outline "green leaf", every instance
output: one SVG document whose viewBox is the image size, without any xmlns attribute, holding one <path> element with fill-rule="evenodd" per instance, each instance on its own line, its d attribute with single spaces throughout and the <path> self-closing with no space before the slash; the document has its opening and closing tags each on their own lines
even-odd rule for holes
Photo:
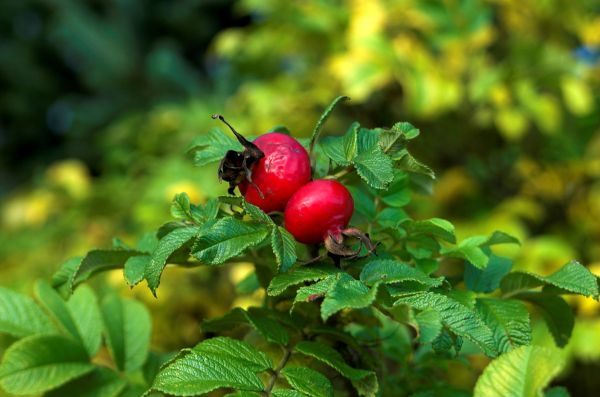
<svg viewBox="0 0 600 397">
<path fill-rule="evenodd" d="M 219 388 L 232 388 L 244 391 L 263 391 L 264 385 L 255 373 L 271 367 L 271 362 L 267 357 L 246 343 L 226 338 L 213 338 L 199 344 L 192 350 L 184 350 L 174 359 L 162 368 L 153 383 L 152 389 L 177 396 L 189 396 L 207 393 Z"/>
<path fill-rule="evenodd" d="M 67 307 L 74 322 L 79 335 L 90 356 L 93 357 L 98 351 L 101 344 L 102 324 L 102 320 L 96 295 L 88 285 L 80 285 L 67 302 Z"/>
<path fill-rule="evenodd" d="M 70 279 L 69 286 L 71 292 L 76 286 L 85 281 L 95 274 L 100 272 L 120 268 L 122 268 L 127 260 L 131 257 L 141 255 L 141 252 L 132 250 L 93 250 L 88 252 L 74 272 Z"/>
<path fill-rule="evenodd" d="M 2 287 L 0 287 L 0 332 L 10 334 L 16 337 L 22 337 L 37 334 L 47 334 L 56 332 L 50 320 L 35 302 L 29 297 Z"/>
<path fill-rule="evenodd" d="M 18 341 L 8 348 L 4 355 L 0 368 L 0 384 L 4 390 L 11 394 L 22 395 L 38 394 L 57 387 L 73 379 L 83 375 L 93 370 L 94 366 L 88 362 L 88 355 L 83 346 L 71 339 L 60 335 L 39 335 L 27 337 Z"/>
<path fill-rule="evenodd" d="M 80 264 L 82 257 L 74 257 L 71 258 L 61 265 L 60 269 L 52 276 L 51 282 L 51 286 L 56 289 L 63 288 L 68 288 L 70 293 L 70 285 L 73 275 L 76 271 Z"/>
<path fill-rule="evenodd" d="M 351 99 L 346 96 L 339 96 L 332 101 L 332 102 L 325 110 L 322 114 L 315 127 L 311 135 L 309 147 L 309 153 L 312 153 L 315 144 L 325 123 L 329 117 L 336 105 L 340 104 L 338 103 Z"/>
<path fill-rule="evenodd" d="M 422 311 L 415 316 L 415 319 L 417 323 L 419 332 L 419 341 L 424 344 L 433 342 L 440 334 L 442 331 L 442 325 L 439 313 L 436 310 L 430 309 Z"/>
<path fill-rule="evenodd" d="M 505 233 L 496 231 L 490 236 L 473 236 L 461 241 L 457 247 L 447 248 L 443 248 L 441 251 L 442 254 L 450 257 L 462 258 L 468 261 L 477 268 L 482 269 L 488 265 L 489 257 L 486 251 L 489 251 L 488 247 L 492 245 L 515 243 L 515 244 L 519 244 L 519 240 Z"/>
<path fill-rule="evenodd" d="M 480 347 L 486 355 L 493 357 L 498 354 L 494 338 L 494 335 L 492 331 L 475 312 L 453 299 L 444 295 L 433 292 L 419 292 L 400 297 L 393 305 L 405 304 L 419 310 L 435 310 L 439 313 L 441 321 L 449 330 L 458 335 L 468 339 Z"/>
<path fill-rule="evenodd" d="M 567 389 L 561 386 L 557 386 L 547 390 L 544 394 L 544 397 L 570 397 L 570 395 Z"/>
<path fill-rule="evenodd" d="M 276 258 L 277 265 L 280 272 L 286 272 L 297 262 L 296 247 L 296 243 L 294 237 L 286 230 L 280 226 L 277 226 L 272 229 L 271 236 L 271 246 Z"/>
<path fill-rule="evenodd" d="M 63 397 L 67 396 L 88 397 L 118 397 L 126 385 L 126 381 L 118 376 L 115 372 L 103 367 L 96 367 L 93 372 L 68 383 L 57 389 L 45 394 L 45 397 Z"/>
<path fill-rule="evenodd" d="M 378 288 L 377 284 L 370 289 L 360 281 L 353 279 L 348 273 L 339 273 L 333 277 L 337 279 L 325 294 L 325 298 L 321 306 L 321 316 L 324 322 L 334 314 L 343 309 L 350 308 L 363 308 L 372 304 L 376 297 Z"/>
<path fill-rule="evenodd" d="M 267 237 L 269 230 L 266 226 L 262 224 L 245 222 L 232 217 L 227 217 L 219 220 L 197 240 L 193 255 L 198 259 L 208 264 L 214 265 L 222 263 L 238 255 L 246 249 L 259 244 Z"/>
<path fill-rule="evenodd" d="M 389 206 L 398 208 L 406 206 L 410 202 L 411 198 L 411 193 L 408 182 L 407 174 L 403 173 L 396 172 L 395 175 L 394 180 L 387 190 L 381 193 L 380 197 L 382 202 Z"/>
<path fill-rule="evenodd" d="M 353 160 L 357 153 L 358 148 L 357 135 L 359 128 L 359 123 L 354 122 L 344 136 L 329 136 L 324 138 L 320 143 L 320 145 L 323 151 L 331 160 L 340 165 L 348 165 Z"/>
<path fill-rule="evenodd" d="M 328 378 L 313 369 L 300 367 L 295 367 L 291 368 L 284 368 L 281 372 L 293 388 L 312 397 L 333 397 L 333 387 Z"/>
<path fill-rule="evenodd" d="M 279 295 L 284 292 L 287 288 L 310 281 L 313 282 L 321 280 L 332 274 L 339 272 L 339 270 L 329 265 L 317 265 L 315 266 L 311 266 L 299 267 L 289 272 L 276 275 L 271 281 L 267 289 L 268 295 L 275 296 Z"/>
<path fill-rule="evenodd" d="M 529 319 L 529 312 L 522 302 L 515 300 L 510 300 L 491 298 L 477 298 L 476 309 L 483 320 L 494 333 L 494 339 L 499 352 L 507 352 L 520 346 L 531 344 L 531 327 Z"/>
<path fill-rule="evenodd" d="M 314 284 L 308 286 L 302 287 L 297 290 L 296 296 L 294 301 L 294 305 L 299 302 L 311 302 L 319 298 L 324 297 L 327 292 L 337 283 L 338 279 L 335 275 L 330 275 L 325 278 Z"/>
<path fill-rule="evenodd" d="M 201 166 L 222 160 L 228 150 L 232 150 L 241 151 L 243 148 L 240 143 L 227 135 L 217 128 L 213 128 L 208 133 L 199 136 L 194 140 L 188 152 L 193 154 L 194 162 L 195 166 Z"/>
<path fill-rule="evenodd" d="M 378 390 L 378 382 L 375 372 L 366 370 L 353 368 L 345 362 L 341 354 L 330 346 L 319 342 L 301 341 L 295 347 L 295 351 L 314 358 L 330 366 L 343 376 L 351 381 L 361 396 L 375 396 Z M 365 388 L 364 385 L 370 385 L 370 388 Z"/>
<path fill-rule="evenodd" d="M 249 308 L 246 312 L 246 316 L 248 320 L 254 328 L 256 328 L 268 341 L 286 346 L 289 340 L 289 336 L 286 330 L 279 323 L 268 316 L 269 311 L 257 308 Z"/>
<path fill-rule="evenodd" d="M 140 303 L 129 299 L 120 298 L 116 295 L 109 295 L 102 301 L 102 310 L 104 325 L 105 336 L 108 348 L 118 369 L 127 372 L 132 372 L 142 367 L 147 358 L 150 343 L 151 327 L 151 320 L 147 308 Z"/>
<path fill-rule="evenodd" d="M 385 189 L 394 180 L 393 165 L 392 161 L 388 156 L 384 154 L 379 145 L 374 145 L 368 150 L 357 155 L 353 160 L 356 170 L 360 177 L 370 186 L 376 189 Z"/>
<path fill-rule="evenodd" d="M 467 262 L 465 266 L 465 271 L 464 278 L 467 288 L 475 292 L 481 292 L 488 293 L 493 291 L 498 288 L 503 277 L 510 272 L 512 265 L 512 261 L 508 258 L 498 256 L 491 254 L 489 258 L 488 264 L 484 269 L 480 269 Z"/>
<path fill-rule="evenodd" d="M 272 391 L 272 396 L 275 397 L 306 397 L 307 395 L 296 390 L 288 389 L 276 389 Z"/>
<path fill-rule="evenodd" d="M 427 275 L 418 269 L 392 259 L 381 259 L 377 258 L 369 262 L 364 266 L 360 276 L 361 281 L 367 285 L 371 286 L 377 283 L 394 283 L 406 281 L 412 281 L 430 287 L 436 287 L 441 285 L 445 281 L 443 277 L 432 278 Z"/>
<path fill-rule="evenodd" d="M 571 336 L 574 326 L 574 318 L 573 313 L 570 307 L 562 297 L 551 294 L 532 292 L 526 292 L 515 295 L 515 297 L 529 302 L 535 305 L 540 311 L 554 339 L 557 346 L 564 347 L 568 342 Z"/>
<path fill-rule="evenodd" d="M 435 174 L 433 170 L 413 157 L 408 151 L 404 150 L 399 153 L 400 154 L 393 156 L 397 159 L 396 164 L 396 168 L 412 173 L 425 175 L 427 178 L 435 179 Z"/>
<path fill-rule="evenodd" d="M 558 293 L 572 293 L 586 296 L 591 296 L 595 299 L 598 299 L 599 292 L 597 278 L 588 269 L 576 261 L 571 261 L 554 273 L 546 277 L 526 272 L 515 272 L 507 274 L 502 280 L 500 284 L 501 288 L 504 293 L 513 293 L 527 290 L 541 286 L 553 286 L 559 288 Z"/>
<path fill-rule="evenodd" d="M 151 261 L 152 257 L 149 255 L 142 255 L 138 256 L 132 256 L 125 262 L 123 271 L 124 277 L 127 283 L 132 287 L 133 287 L 139 283 L 144 279 L 145 271 Z"/>
<path fill-rule="evenodd" d="M 181 227 L 173 230 L 163 237 L 160 241 L 155 251 L 153 252 L 151 260 L 145 270 L 145 278 L 147 279 L 148 285 L 154 295 L 156 296 L 156 290 L 160 283 L 160 278 L 170 256 L 176 251 L 195 238 L 199 233 L 202 228 L 196 227 Z"/>
<path fill-rule="evenodd" d="M 191 205 L 189 197 L 185 192 L 176 194 L 172 202 L 170 210 L 172 216 L 177 219 L 192 220 Z"/>
<path fill-rule="evenodd" d="M 537 346 L 522 346 L 499 357 L 490 363 L 478 380 L 474 392 L 474 397 L 537 397 L 542 395 L 542 391 L 559 372 L 563 366 L 563 361 L 560 352 Z"/>
<path fill-rule="evenodd" d="M 257 221 L 265 224 L 270 226 L 275 225 L 272 219 L 263 211 L 259 207 L 252 204 L 245 200 L 241 200 L 242 207 L 251 218 Z"/>
<path fill-rule="evenodd" d="M 262 394 L 260 394 L 256 392 L 243 391 L 239 391 L 237 392 L 228 394 L 223 397 L 262 397 Z"/>
<path fill-rule="evenodd" d="M 273 364 L 270 358 L 264 353 L 256 349 L 247 343 L 234 339 L 226 337 L 215 337 L 204 341 L 195 346 L 192 350 L 194 353 L 203 354 L 210 356 L 218 356 L 227 361 L 235 361 L 243 364 L 254 372 L 261 372 L 272 368 Z"/>
<path fill-rule="evenodd" d="M 425 234 L 434 236 L 451 243 L 456 243 L 455 230 L 453 225 L 449 221 L 439 218 L 433 218 L 426 220 L 422 220 L 411 222 L 408 226 L 408 232 L 412 234 Z"/>
<path fill-rule="evenodd" d="M 67 302 L 45 281 L 39 280 L 35 286 L 36 299 L 40 302 L 55 323 L 66 335 L 70 335 L 74 340 L 82 344 L 88 352 L 90 357 L 93 357 L 100 347 L 101 339 L 101 323 L 99 309 L 96 297 L 92 290 L 86 286 L 79 287 Z"/>
</svg>

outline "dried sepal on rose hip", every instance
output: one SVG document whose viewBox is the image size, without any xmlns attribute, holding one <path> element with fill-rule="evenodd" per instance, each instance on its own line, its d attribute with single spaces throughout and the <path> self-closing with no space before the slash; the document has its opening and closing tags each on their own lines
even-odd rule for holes
<svg viewBox="0 0 600 397">
<path fill-rule="evenodd" d="M 290 197 L 302 186 L 311 180 L 310 160 L 306 150 L 298 141 L 286 134 L 275 132 L 265 134 L 250 142 L 234 130 L 222 117 L 216 116 L 228 125 L 245 148 L 243 153 L 228 151 L 219 168 L 219 177 L 230 183 L 229 193 L 233 194 L 236 185 L 247 201 L 261 208 L 264 212 L 283 211 Z"/>
<path fill-rule="evenodd" d="M 222 115 L 218 114 L 214 114 L 211 118 L 220 120 L 229 127 L 237 139 L 244 148 L 243 152 L 239 152 L 234 150 L 228 150 L 218 166 L 218 176 L 220 181 L 225 181 L 229 183 L 228 194 L 234 194 L 234 188 L 244 181 L 253 183 L 252 176 L 252 168 L 260 159 L 264 157 L 264 153 L 253 143 L 247 140 L 244 136 L 239 133 L 226 121 Z"/>
<path fill-rule="evenodd" d="M 359 257 L 363 247 L 367 249 L 367 255 L 375 253 L 376 245 L 372 243 L 368 235 L 355 228 L 347 228 L 354 210 L 354 202 L 350 193 L 346 187 L 336 180 L 321 179 L 310 182 L 298 189 L 288 202 L 284 215 L 284 226 L 294 237 L 297 241 L 306 244 L 318 244 L 323 242 L 330 256 L 336 260 L 340 258 L 353 259 Z M 347 238 L 359 240 L 358 248 L 347 245 Z"/>
</svg>

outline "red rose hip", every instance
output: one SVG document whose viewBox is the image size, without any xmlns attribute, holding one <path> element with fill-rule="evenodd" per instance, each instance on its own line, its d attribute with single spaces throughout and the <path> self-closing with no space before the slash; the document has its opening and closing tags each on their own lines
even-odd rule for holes
<svg viewBox="0 0 600 397">
<path fill-rule="evenodd" d="M 354 208 L 354 203 L 351 195 L 347 188 L 335 180 L 316 180 L 306 184 L 296 191 L 289 200 L 285 209 L 284 220 L 285 227 L 299 242 L 307 244 L 315 244 L 325 241 L 330 234 L 335 238 L 339 237 L 348 224 L 352 216 Z"/>
<path fill-rule="evenodd" d="M 264 134 L 252 142 L 265 154 L 252 169 L 252 181 L 255 185 L 251 185 L 248 181 L 244 181 L 238 186 L 247 201 L 257 206 L 266 212 L 283 211 L 290 197 L 302 186 L 309 182 L 311 177 L 310 159 L 306 150 L 297 140 L 285 134 L 275 132 Z"/>
</svg>

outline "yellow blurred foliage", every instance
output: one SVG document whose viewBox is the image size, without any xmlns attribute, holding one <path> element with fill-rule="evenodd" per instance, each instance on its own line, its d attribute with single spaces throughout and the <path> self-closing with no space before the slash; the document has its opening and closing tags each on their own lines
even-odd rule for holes
<svg viewBox="0 0 600 397">
<path fill-rule="evenodd" d="M 85 164 L 79 160 L 73 159 L 68 159 L 50 165 L 46 171 L 46 177 L 50 184 L 63 189 L 75 198 L 80 199 L 85 198 L 89 193 L 91 186 L 91 182 L 89 172 Z"/>
</svg>

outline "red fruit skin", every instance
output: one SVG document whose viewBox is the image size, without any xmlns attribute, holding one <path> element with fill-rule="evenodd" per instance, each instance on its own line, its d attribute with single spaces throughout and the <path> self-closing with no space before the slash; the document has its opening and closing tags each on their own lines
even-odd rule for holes
<svg viewBox="0 0 600 397">
<path fill-rule="evenodd" d="M 303 185 L 289 200 L 284 213 L 284 226 L 295 238 L 299 242 L 306 244 L 316 244 L 324 241 L 330 232 L 336 237 L 347 226 L 353 214 L 354 204 L 351 194 L 345 186 L 334 180 L 316 180 Z"/>
<path fill-rule="evenodd" d="M 267 133 L 257 138 L 254 143 L 263 151 L 265 155 L 253 169 L 252 174 L 252 179 L 264 196 L 263 200 L 256 188 L 246 181 L 242 182 L 239 186 L 240 191 L 247 201 L 257 206 L 266 212 L 283 211 L 290 197 L 302 186 L 311 180 L 310 160 L 307 152 L 301 144 L 293 138 L 285 134 L 279 133 Z"/>
</svg>

